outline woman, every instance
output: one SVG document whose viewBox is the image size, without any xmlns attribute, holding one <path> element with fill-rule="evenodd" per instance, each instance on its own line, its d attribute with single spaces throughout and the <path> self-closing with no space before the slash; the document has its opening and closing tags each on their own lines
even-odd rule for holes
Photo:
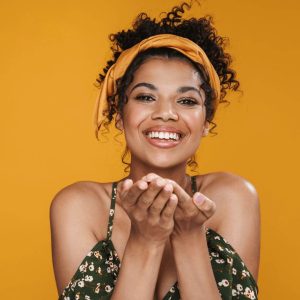
<svg viewBox="0 0 300 300">
<path fill-rule="evenodd" d="M 95 108 L 96 137 L 101 127 L 105 129 L 115 116 L 116 127 L 124 132 L 131 158 L 129 175 L 116 183 L 78 182 L 66 187 L 56 195 L 51 205 L 52 250 L 55 275 L 60 299 L 206 299 L 257 299 L 258 290 L 256 282 L 258 276 L 260 224 L 258 197 L 253 185 L 240 176 L 224 172 L 218 172 L 189 177 L 186 173 L 187 164 L 195 164 L 193 158 L 202 138 L 208 135 L 218 103 L 223 102 L 227 91 L 237 89 L 239 84 L 233 70 L 229 68 L 231 60 L 230 55 L 224 52 L 224 39 L 217 35 L 209 17 L 197 19 L 184 20 L 181 15 L 189 5 L 185 3 L 175 8 L 158 22 L 141 13 L 137 18 L 132 29 L 112 35 L 114 59 L 109 62 L 99 80 L 101 84 L 99 99 Z"/>
</svg>

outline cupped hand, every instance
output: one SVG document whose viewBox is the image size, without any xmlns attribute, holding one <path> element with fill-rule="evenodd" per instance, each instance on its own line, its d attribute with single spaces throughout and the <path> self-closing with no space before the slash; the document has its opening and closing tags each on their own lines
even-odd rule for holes
<svg viewBox="0 0 300 300">
<path fill-rule="evenodd" d="M 192 234 L 199 231 L 206 221 L 213 216 L 216 210 L 216 204 L 210 199 L 200 192 L 196 192 L 192 197 L 185 192 L 176 182 L 174 185 L 178 185 L 174 188 L 174 192 L 178 197 L 178 204 L 174 216 L 175 224 L 173 234 L 173 236 Z"/>
<path fill-rule="evenodd" d="M 130 237 L 139 241 L 140 242 L 155 245 L 164 245 L 170 234 L 172 233 L 174 225 L 174 214 L 178 201 L 177 196 L 171 192 L 173 192 L 173 185 L 162 178 L 159 177 L 149 183 L 142 179 L 133 183 L 131 179 L 126 179 L 125 181 L 118 183 L 117 192 L 118 201 L 128 215 L 131 220 L 131 230 Z"/>
<path fill-rule="evenodd" d="M 216 208 L 216 204 L 210 199 L 206 196 L 200 192 L 196 192 L 192 197 L 177 183 L 173 180 L 167 179 L 167 181 L 171 183 L 173 187 L 173 193 L 178 197 L 178 203 L 174 215 L 174 228 L 172 233 L 172 237 L 175 237 L 183 235 L 192 235 L 198 232 L 203 227 L 205 222 L 215 214 Z M 147 180 L 154 179 L 158 175 L 151 173 L 144 177 L 146 181 Z"/>
</svg>

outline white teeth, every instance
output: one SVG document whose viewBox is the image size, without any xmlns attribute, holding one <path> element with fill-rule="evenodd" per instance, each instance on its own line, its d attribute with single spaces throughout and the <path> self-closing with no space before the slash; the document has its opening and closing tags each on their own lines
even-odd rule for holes
<svg viewBox="0 0 300 300">
<path fill-rule="evenodd" d="M 147 136 L 151 138 L 165 139 L 170 140 L 168 139 L 179 140 L 180 137 L 178 133 L 164 132 L 149 132 L 148 131 Z"/>
</svg>

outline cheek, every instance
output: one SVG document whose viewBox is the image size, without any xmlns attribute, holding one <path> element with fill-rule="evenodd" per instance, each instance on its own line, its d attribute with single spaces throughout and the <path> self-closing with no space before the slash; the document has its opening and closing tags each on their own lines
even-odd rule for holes
<svg viewBox="0 0 300 300">
<path fill-rule="evenodd" d="M 182 114 L 182 118 L 184 122 L 188 128 L 191 133 L 197 136 L 201 136 L 203 127 L 205 122 L 205 112 L 201 111 L 196 111 L 192 113 L 191 112 L 187 112 L 184 114 Z"/>
<path fill-rule="evenodd" d="M 146 119 L 148 114 L 149 114 L 142 106 L 132 105 L 126 104 L 128 105 L 124 107 L 123 122 L 123 124 L 125 131 L 136 130 L 144 119 L 145 120 Z"/>
</svg>

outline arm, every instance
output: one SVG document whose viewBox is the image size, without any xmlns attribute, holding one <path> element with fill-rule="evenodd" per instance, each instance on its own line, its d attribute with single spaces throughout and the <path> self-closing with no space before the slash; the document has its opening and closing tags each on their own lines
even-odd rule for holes
<svg viewBox="0 0 300 300">
<path fill-rule="evenodd" d="M 217 191 L 209 195 L 212 200 L 212 198 L 217 200 L 218 194 L 222 201 L 216 201 L 218 204 L 218 220 L 221 220 L 217 231 L 225 237 L 227 241 L 233 245 L 256 279 L 257 275 L 259 256 L 259 208 L 257 195 L 253 186 L 246 180 L 236 175 L 224 173 L 220 181 L 210 190 Z M 207 245 L 203 226 L 199 227 L 201 233 L 193 234 L 193 226 L 189 222 L 189 218 L 186 217 L 184 224 L 180 224 L 183 214 L 177 223 L 175 219 L 175 234 L 172 234 L 172 243 L 174 256 L 177 268 L 179 285 L 182 299 L 221 299 L 217 292 L 217 286 L 214 277 L 208 253 Z M 211 203 L 208 197 L 204 197 L 205 201 L 200 204 L 193 201 L 200 210 L 208 217 L 213 216 L 209 212 L 209 207 Z M 186 216 L 192 215 L 191 210 L 186 209 Z M 182 206 L 182 201 L 179 201 L 179 207 Z M 198 220 L 194 218 L 194 224 Z"/>
<path fill-rule="evenodd" d="M 164 245 L 158 246 L 147 244 L 143 241 L 139 241 L 133 238 L 129 238 L 126 246 L 118 279 L 112 295 L 111 300 L 120 299 L 124 300 L 128 299 L 132 300 L 147 299 L 152 300 L 154 293 L 160 265 L 164 248 Z"/>
<path fill-rule="evenodd" d="M 245 263 L 251 273 L 256 281 L 258 280 L 260 253 L 260 209 L 258 193 L 252 183 L 240 176 L 229 173 L 221 173 L 217 183 L 209 189 L 214 192 L 208 194 L 211 199 L 218 199 L 218 212 L 223 214 L 218 216 L 218 223 L 217 232 L 223 236 L 234 248 Z"/>
<path fill-rule="evenodd" d="M 111 299 L 116 300 L 120 299 L 124 300 L 128 299 L 133 300 L 152 300 L 154 296 L 156 283 L 163 253 L 166 241 L 171 233 L 174 226 L 173 217 L 177 203 L 177 196 L 171 195 L 173 189 L 171 184 L 167 185 L 164 180 L 160 179 L 157 181 L 152 182 L 148 185 L 144 180 L 137 181 L 134 185 L 131 180 L 124 183 L 118 194 L 121 198 L 120 202 L 131 220 L 131 232 L 126 246 L 121 269 Z"/>
<path fill-rule="evenodd" d="M 209 256 L 206 239 L 206 233 L 203 225 L 197 234 L 188 234 L 184 236 L 178 236 L 172 239 L 172 247 L 176 266 L 181 297 L 182 300 L 187 299 L 191 300 L 195 299 L 200 300 L 221 300 L 212 269 Z"/>
<path fill-rule="evenodd" d="M 173 232 L 171 236 L 171 241 L 178 277 L 178 282 L 180 291 L 181 299 L 196 300 L 221 300 L 221 296 L 218 289 L 210 261 L 206 238 L 206 234 L 204 222 L 215 214 L 216 207 L 214 202 L 200 193 L 195 193 L 192 199 L 183 189 L 176 185 L 175 190 L 178 194 L 179 204 L 174 216 L 175 224 Z"/>
<path fill-rule="evenodd" d="M 102 214 L 107 210 L 101 207 L 101 203 L 96 195 L 88 185 L 84 182 L 77 182 L 64 188 L 56 194 L 51 203 L 50 210 L 51 240 L 53 267 L 58 293 L 60 295 L 69 282 L 76 271 L 80 263 L 93 246 L 98 242 L 93 230 L 95 226 L 94 222 L 96 221 L 97 228 L 106 228 L 107 216 Z M 103 231 L 103 236 L 99 239 L 104 239 L 105 231 Z"/>
</svg>

